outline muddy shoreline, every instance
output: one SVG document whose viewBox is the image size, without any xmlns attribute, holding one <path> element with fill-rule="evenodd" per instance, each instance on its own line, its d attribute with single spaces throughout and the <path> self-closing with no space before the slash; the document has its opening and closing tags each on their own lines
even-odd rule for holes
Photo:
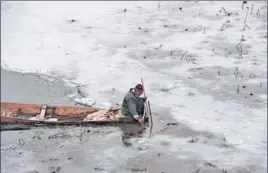
<svg viewBox="0 0 268 173">
<path fill-rule="evenodd" d="M 152 131 L 153 135 L 149 140 L 148 133 L 148 127 L 142 134 L 140 126 L 126 127 L 105 126 L 71 127 L 70 126 L 49 128 L 45 127 L 37 127 L 27 130 L 5 131 L 1 133 L 1 172 L 5 173 L 19 172 L 24 173 L 37 172 L 41 173 L 72 172 L 110 172 L 124 173 L 133 172 L 156 173 L 188 172 L 192 173 L 233 172 L 265 172 L 265 169 L 256 165 L 249 165 L 239 166 L 227 164 L 221 161 L 205 156 L 198 152 L 200 150 L 206 150 L 208 152 L 227 149 L 230 152 L 236 152 L 235 147 L 228 144 L 228 140 L 223 136 L 217 136 L 211 133 L 196 131 L 181 123 L 173 119 L 168 108 L 159 108 L 153 110 L 153 116 L 154 126 Z M 23 74 L 1 69 L 1 101 L 8 102 L 35 103 L 40 104 L 63 105 L 77 105 L 66 96 L 76 91 L 74 88 L 68 88 L 60 79 L 53 82 L 42 79 L 39 74 Z"/>
</svg>

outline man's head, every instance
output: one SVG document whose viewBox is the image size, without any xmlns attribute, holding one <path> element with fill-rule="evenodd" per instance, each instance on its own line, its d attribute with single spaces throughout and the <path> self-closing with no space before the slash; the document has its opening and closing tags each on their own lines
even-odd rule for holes
<svg viewBox="0 0 268 173">
<path fill-rule="evenodd" d="M 141 84 L 137 84 L 135 87 L 135 92 L 137 96 L 140 96 L 143 92 L 143 86 Z"/>
</svg>

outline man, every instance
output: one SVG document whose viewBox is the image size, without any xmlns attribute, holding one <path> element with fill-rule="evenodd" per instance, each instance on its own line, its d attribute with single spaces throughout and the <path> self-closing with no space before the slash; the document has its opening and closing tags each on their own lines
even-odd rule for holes
<svg viewBox="0 0 268 173">
<path fill-rule="evenodd" d="M 136 88 L 132 88 L 128 91 L 123 100 L 122 107 L 122 114 L 129 117 L 131 121 L 132 120 L 135 120 L 139 122 L 139 123 L 143 123 L 144 121 L 143 117 L 144 111 L 144 102 L 146 101 L 146 97 L 144 98 L 142 98 L 140 97 L 143 92 L 143 86 L 140 84 L 138 84 L 134 87 Z"/>
</svg>

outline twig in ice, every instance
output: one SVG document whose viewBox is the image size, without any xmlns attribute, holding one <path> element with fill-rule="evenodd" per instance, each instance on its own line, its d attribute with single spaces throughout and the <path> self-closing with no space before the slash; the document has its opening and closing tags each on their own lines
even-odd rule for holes
<svg viewBox="0 0 268 173">
<path fill-rule="evenodd" d="M 192 136 L 192 139 L 188 142 L 194 143 L 198 141 L 199 140 L 196 136 Z"/>
<path fill-rule="evenodd" d="M 241 78 L 242 77 L 244 76 L 242 74 L 239 70 L 237 66 L 234 72 L 235 76 L 236 74 L 236 79 L 239 74 Z"/>
<path fill-rule="evenodd" d="M 236 49 L 237 49 L 239 53 L 242 53 L 242 40 L 236 45 Z"/>
<path fill-rule="evenodd" d="M 227 12 L 223 6 L 222 6 L 219 11 L 221 13 L 223 10 L 226 15 L 227 13 Z"/>
<path fill-rule="evenodd" d="M 238 59 L 243 59 L 243 53 L 239 53 Z"/>
<path fill-rule="evenodd" d="M 248 3 L 246 2 L 248 1 L 243 1 L 242 4 L 242 9 L 244 9 L 244 4 Z"/>
<path fill-rule="evenodd" d="M 247 11 L 244 21 L 245 25 L 247 21 L 248 11 L 249 13 L 249 7 L 247 7 Z"/>
<path fill-rule="evenodd" d="M 80 136 L 80 140 L 82 143 L 83 137 L 83 132 L 81 132 L 79 138 Z"/>
<path fill-rule="evenodd" d="M 193 172 L 194 173 L 199 173 L 201 169 L 201 168 L 202 167 L 198 168 L 199 169 Z"/>
<path fill-rule="evenodd" d="M 22 146 L 26 143 L 25 142 L 22 138 L 19 138 L 19 145 Z"/>
<path fill-rule="evenodd" d="M 206 161 L 205 166 L 214 167 L 214 168 L 217 167 L 217 166 L 211 163 L 207 162 Z"/>
<path fill-rule="evenodd" d="M 158 4 L 158 9 L 160 9 L 160 1 Z"/>
<path fill-rule="evenodd" d="M 251 8 L 251 13 L 249 14 L 253 14 L 253 11 L 254 3 L 252 3 Z"/>
<path fill-rule="evenodd" d="M 239 94 L 240 90 L 240 86 L 238 84 L 237 89 L 237 94 Z"/>
<path fill-rule="evenodd" d="M 260 11 L 259 8 L 256 14 L 258 15 L 256 16 L 260 16 Z"/>
<path fill-rule="evenodd" d="M 240 41 L 236 46 L 236 50 L 237 49 L 239 53 L 243 53 L 243 51 L 242 47 L 242 45 L 243 47 L 242 42 L 245 41 L 243 34 Z"/>
<path fill-rule="evenodd" d="M 36 131 L 36 135 L 32 137 L 34 138 L 32 139 L 38 138 L 36 139 L 41 140 L 41 135 L 45 133 L 42 131 Z"/>
<path fill-rule="evenodd" d="M 262 83 L 261 81 L 260 87 L 262 87 Z"/>
<path fill-rule="evenodd" d="M 206 34 L 206 28 L 204 26 L 204 34 Z"/>
<path fill-rule="evenodd" d="M 237 66 L 233 74 L 237 74 L 238 72 L 238 68 Z"/>
<path fill-rule="evenodd" d="M 228 19 L 222 26 L 221 29 L 222 32 L 223 30 L 224 26 L 226 29 L 227 27 L 230 22 Z"/>
<path fill-rule="evenodd" d="M 243 34 L 241 37 L 241 41 L 245 41 Z"/>
<path fill-rule="evenodd" d="M 250 73 L 249 76 L 249 78 L 256 78 L 256 75 L 252 73 Z"/>
<path fill-rule="evenodd" d="M 195 59 L 189 59 L 188 58 L 187 63 L 192 62 L 193 64 L 197 64 L 193 61 L 195 61 Z"/>
<path fill-rule="evenodd" d="M 189 50 L 185 51 L 183 55 L 181 57 L 181 61 L 183 59 L 188 51 Z"/>
<path fill-rule="evenodd" d="M 249 7 L 247 7 L 247 11 L 244 21 L 244 26 L 243 30 L 247 29 L 245 28 L 247 27 L 250 31 L 251 28 L 247 25 L 246 21 L 247 23 L 247 18 L 249 10 Z"/>
</svg>

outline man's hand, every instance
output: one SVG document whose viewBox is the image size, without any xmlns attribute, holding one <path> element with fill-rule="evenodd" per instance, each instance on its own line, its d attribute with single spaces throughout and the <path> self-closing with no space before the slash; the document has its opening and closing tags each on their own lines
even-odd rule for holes
<svg viewBox="0 0 268 173">
<path fill-rule="evenodd" d="M 139 118 L 138 121 L 140 123 L 144 123 L 144 119 L 143 118 Z"/>
<path fill-rule="evenodd" d="M 146 103 L 147 97 L 146 95 L 143 99 L 144 103 L 145 101 Z"/>
</svg>

